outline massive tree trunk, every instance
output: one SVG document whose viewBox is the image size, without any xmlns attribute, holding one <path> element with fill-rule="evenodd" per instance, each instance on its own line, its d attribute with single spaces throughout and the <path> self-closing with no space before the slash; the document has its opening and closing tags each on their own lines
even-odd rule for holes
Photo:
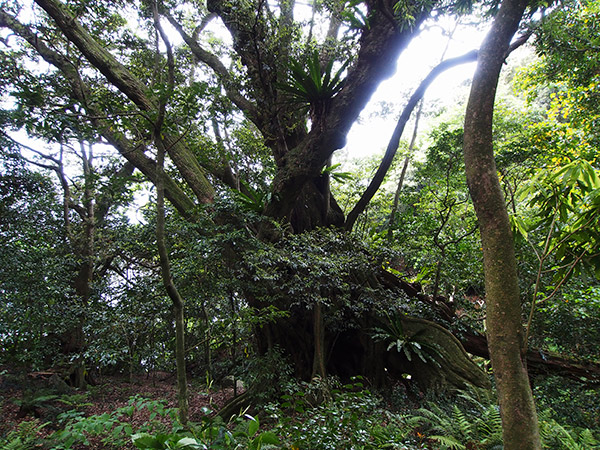
<svg viewBox="0 0 600 450">
<path fill-rule="evenodd" d="M 465 118 L 464 137 L 464 152 L 467 180 L 479 222 L 483 250 L 487 312 L 487 331 L 490 354 L 500 402 L 503 430 L 504 448 L 508 450 L 541 449 L 536 412 L 527 374 L 526 363 L 523 357 L 523 342 L 521 316 L 521 306 L 512 233 L 504 199 L 498 178 L 493 154 L 492 135 L 492 119 L 498 77 L 512 38 L 516 31 L 528 2 L 524 0 L 504 0 L 491 29 L 480 49 L 478 65 L 473 81 Z"/>
<path fill-rule="evenodd" d="M 329 187 L 329 174 L 323 174 L 306 183 L 302 189 L 295 206 L 292 210 L 289 218 L 289 222 L 294 232 L 299 233 L 316 229 L 317 227 L 332 226 L 341 227 L 344 222 L 344 217 L 343 212 L 331 194 Z"/>
<path fill-rule="evenodd" d="M 410 375 L 411 382 L 423 390 L 431 389 L 441 391 L 464 388 L 469 385 L 489 387 L 488 378 L 471 359 L 459 342 L 452 334 L 433 322 L 409 317 L 399 312 L 392 314 L 401 320 L 403 332 L 408 340 L 417 335 L 422 345 L 430 350 L 434 359 L 423 362 L 416 356 L 410 361 L 403 352 L 387 351 L 388 342 L 382 342 L 374 337 L 376 327 L 384 326 L 390 321 L 385 311 L 403 309 L 406 298 L 403 282 L 374 262 L 369 269 L 361 266 L 345 275 L 346 292 L 327 293 L 326 301 L 308 306 L 296 297 L 288 294 L 285 288 L 278 290 L 274 286 L 265 296 L 264 289 L 271 285 L 261 285 L 256 289 L 266 300 L 262 302 L 251 295 L 246 295 L 252 307 L 261 308 L 273 304 L 290 314 L 275 321 L 263 324 L 256 330 L 259 352 L 264 352 L 276 345 L 286 356 L 298 378 L 307 380 L 316 375 L 335 375 L 346 381 L 356 375 L 365 375 L 374 385 L 383 386 L 394 384 Z M 310 275 L 305 272 L 290 273 L 287 268 L 295 266 L 293 261 L 290 266 L 273 268 L 273 275 L 285 285 L 296 276 L 302 278 Z M 257 275 L 251 270 L 246 276 L 251 280 Z M 399 300 L 389 300 L 395 297 Z"/>
</svg>

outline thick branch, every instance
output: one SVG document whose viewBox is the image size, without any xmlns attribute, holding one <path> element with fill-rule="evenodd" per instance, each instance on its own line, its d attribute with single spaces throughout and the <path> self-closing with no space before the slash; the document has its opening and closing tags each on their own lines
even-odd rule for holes
<svg viewBox="0 0 600 450">
<path fill-rule="evenodd" d="M 158 105 L 148 97 L 146 87 L 94 39 L 78 22 L 61 3 L 54 0 L 37 0 L 36 2 L 50 15 L 67 38 L 74 43 L 90 63 L 95 67 L 116 87 L 135 103 L 143 112 L 150 113 L 151 116 L 157 113 Z M 206 177 L 203 170 L 191 151 L 182 143 L 181 139 L 165 136 L 166 149 L 183 177 L 201 203 L 212 203 L 214 196 L 214 189 Z"/>
<path fill-rule="evenodd" d="M 102 118 L 107 116 L 100 110 L 89 96 L 89 89 L 80 76 L 74 65 L 62 55 L 51 49 L 26 26 L 22 24 L 4 11 L 0 9 L 0 27 L 8 28 L 27 41 L 40 55 L 45 61 L 59 69 L 70 86 L 72 98 L 82 104 L 90 115 L 90 121 L 96 130 L 132 164 L 142 172 L 152 182 L 156 182 L 156 171 L 155 162 L 144 154 L 142 146 L 136 146 L 121 134 L 113 130 L 113 124 Z M 181 188 L 169 177 L 165 177 L 165 195 L 183 216 L 189 216 L 194 208 L 194 204 Z"/>
<path fill-rule="evenodd" d="M 150 111 L 155 109 L 156 105 L 148 96 L 147 88 L 128 70 L 120 63 L 90 35 L 61 3 L 55 0 L 36 0 L 36 3 L 50 15 L 64 34 L 81 52 L 91 64 L 95 67 L 115 86 L 144 111 Z"/>
</svg>

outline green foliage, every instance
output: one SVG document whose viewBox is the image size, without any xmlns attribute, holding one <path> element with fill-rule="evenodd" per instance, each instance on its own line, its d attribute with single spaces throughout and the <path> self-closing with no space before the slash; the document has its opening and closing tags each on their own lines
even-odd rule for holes
<svg viewBox="0 0 600 450">
<path fill-rule="evenodd" d="M 248 420 L 245 425 L 242 421 L 242 427 L 238 426 L 238 431 L 234 435 L 237 439 L 239 441 L 245 442 L 249 450 L 258 450 L 264 447 L 262 446 L 280 445 L 280 442 L 278 438 L 273 432 L 267 431 L 259 433 L 259 428 L 260 426 L 258 418 L 253 417 L 249 415 L 245 415 L 244 418 Z"/>
<path fill-rule="evenodd" d="M 130 418 L 136 413 L 146 409 L 149 413 L 148 419 L 141 428 L 139 432 L 143 433 L 160 430 L 158 433 L 165 434 L 165 426 L 161 421 L 155 420 L 159 417 L 169 419 L 172 424 L 172 430 L 178 431 L 181 427 L 177 421 L 177 409 L 167 407 L 165 401 L 147 399 L 137 396 L 129 399 L 128 405 L 120 408 L 110 413 L 106 413 L 84 417 L 73 411 L 65 413 L 59 416 L 59 421 L 64 422 L 64 427 L 49 437 L 56 442 L 53 448 L 64 450 L 75 448 L 80 445 L 90 446 L 89 437 L 97 437 L 106 446 L 120 447 L 130 440 L 133 430 L 131 425 L 124 419 Z"/>
<path fill-rule="evenodd" d="M 243 206 L 249 210 L 259 214 L 263 212 L 268 201 L 270 196 L 268 192 L 262 192 L 251 190 L 250 186 L 247 186 L 248 194 L 238 191 L 236 193 L 238 200 Z"/>
<path fill-rule="evenodd" d="M 404 448 L 403 444 L 414 427 L 405 422 L 401 416 L 386 411 L 380 408 L 381 400 L 366 390 L 362 381 L 358 379 L 351 383 L 343 386 L 331 378 L 290 386 L 281 404 L 270 407 L 268 411 L 278 422 L 274 430 L 289 447 L 296 449 L 310 448 L 315 450 L 344 449 L 360 449 Z"/>
<path fill-rule="evenodd" d="M 13 403 L 21 407 L 22 410 L 30 411 L 30 412 L 37 408 L 43 407 L 59 398 L 59 395 L 49 394 L 35 394 L 29 393 L 24 395 L 23 399 L 17 399 L 13 400 Z"/>
<path fill-rule="evenodd" d="M 190 423 L 188 428 L 184 429 L 178 421 L 176 409 L 167 407 L 165 401 L 148 399 L 136 395 L 129 400 L 127 406 L 119 408 L 113 412 L 83 417 L 78 411 L 70 411 L 61 415 L 58 419 L 64 424 L 63 428 L 53 433 L 46 442 L 51 442 L 52 449 L 65 450 L 92 446 L 91 438 L 98 440 L 107 448 L 122 448 L 130 441 L 139 449 L 234 449 L 245 448 L 253 450 L 279 445 L 279 440 L 275 434 L 269 431 L 260 431 L 259 419 L 246 415 L 237 416 L 229 423 L 225 423 L 208 408 L 203 409 L 204 415 L 200 423 Z M 135 434 L 129 420 L 143 411 L 147 411 L 147 418 Z M 15 435 L 9 437 L 16 442 Z"/>
<path fill-rule="evenodd" d="M 583 86 L 589 86 L 590 82 L 598 81 L 598 69 L 600 65 L 597 49 L 600 42 L 598 38 L 600 34 L 600 2 L 593 0 L 587 0 L 582 2 L 568 2 L 565 6 L 554 10 L 537 31 L 536 48 L 539 53 L 546 57 L 546 74 L 551 79 L 562 79 L 567 80 L 574 85 Z"/>
<path fill-rule="evenodd" d="M 57 431 L 50 437 L 56 441 L 55 448 L 63 450 L 71 449 L 81 444 L 86 446 L 90 445 L 89 436 L 95 436 L 100 437 L 103 443 L 109 445 L 123 445 L 127 440 L 127 436 L 132 433 L 131 425 L 121 423 L 119 419 L 120 414 L 113 413 L 111 414 L 107 413 L 86 417 L 82 417 L 72 413 L 68 413 L 59 417 L 59 420 L 67 420 L 72 419 L 73 421 L 67 422 L 63 429 Z"/>
<path fill-rule="evenodd" d="M 430 0 L 413 1 L 407 0 L 399 0 L 394 3 L 393 7 L 394 15 L 399 24 L 400 28 L 403 29 L 407 28 L 411 29 L 414 27 L 416 19 L 423 11 L 431 8 L 435 3 Z"/>
<path fill-rule="evenodd" d="M 284 387 L 291 381 L 293 372 L 292 368 L 278 347 L 274 347 L 261 356 L 255 356 L 251 358 L 246 367 L 242 377 L 249 389 L 254 402 L 259 405 L 261 405 L 271 401 L 280 395 Z"/>
<path fill-rule="evenodd" d="M 131 440 L 138 449 L 155 449 L 230 450 L 244 448 L 250 450 L 258 450 L 272 446 L 278 446 L 280 442 L 276 435 L 269 431 L 259 432 L 260 424 L 258 419 L 246 414 L 236 417 L 228 424 L 223 423 L 221 419 L 209 416 L 213 412 L 205 408 L 205 416 L 200 424 L 190 424 L 190 430 L 170 433 L 137 433 L 131 436 Z"/>
<path fill-rule="evenodd" d="M 600 288 L 593 285 L 596 280 L 580 277 L 578 280 L 571 282 L 569 288 L 564 290 L 556 299 L 542 303 L 538 307 L 534 330 L 537 337 L 533 344 L 545 351 L 555 354 L 577 355 L 577 359 L 592 361 L 600 361 Z M 576 417 L 571 411 L 566 417 Z M 557 399 L 563 396 L 558 395 Z"/>
<path fill-rule="evenodd" d="M 382 288 L 370 288 L 364 277 L 380 269 L 383 260 L 387 255 L 371 256 L 362 242 L 337 230 L 324 228 L 296 235 L 286 236 L 275 244 L 259 244 L 244 251 L 239 279 L 253 296 L 266 304 L 275 304 L 282 309 L 288 309 L 292 313 L 299 309 L 310 310 L 318 302 L 330 313 L 326 315 L 327 325 L 333 329 L 345 329 L 355 325 L 351 320 L 362 312 L 377 305 L 383 311 L 390 310 L 392 303 L 403 297 L 401 293 L 391 292 Z"/>
<path fill-rule="evenodd" d="M 500 450 L 502 446 L 502 432 L 501 419 L 498 406 L 492 402 L 491 396 L 475 396 L 474 393 L 463 392 L 451 400 L 432 402 L 410 414 L 410 421 L 419 427 L 419 433 L 437 442 L 436 448 L 457 450 L 475 448 L 493 450 Z M 543 448 L 561 450 L 573 449 L 573 450 L 598 448 L 599 443 L 596 436 L 597 423 L 596 428 L 580 427 L 575 427 L 565 424 L 569 416 L 562 416 L 560 423 L 553 417 L 558 417 L 547 409 L 542 409 L 539 416 L 540 430 L 543 442 Z M 550 400 L 552 396 L 548 396 L 546 400 Z M 563 388 L 568 385 L 563 383 Z M 569 414 L 565 409 L 564 414 Z"/>
<path fill-rule="evenodd" d="M 189 449 L 202 449 L 206 447 L 200 445 L 195 439 L 176 434 L 169 434 L 159 433 L 155 435 L 151 435 L 147 433 L 137 433 L 131 436 L 131 440 L 136 447 L 142 449 Z"/>
<path fill-rule="evenodd" d="M 394 245 L 404 257 L 376 255 L 363 242 L 383 242 L 391 198 L 390 189 L 371 204 L 359 239 L 326 229 L 291 237 L 282 225 L 283 240 L 273 244 L 259 242 L 255 237 L 271 194 L 279 143 L 302 143 L 304 130 L 295 128 L 306 106 L 315 124 L 346 84 L 343 77 L 354 52 L 347 34 L 339 40 L 349 46 L 338 66 L 333 59 L 322 61 L 316 50 L 290 61 L 289 54 L 300 55 L 301 24 L 285 24 L 283 9 L 273 14 L 270 3 L 218 2 L 234 37 L 233 52 L 207 30 L 193 36 L 212 61 L 225 56 L 229 66 L 209 73 L 185 45 L 176 44 L 176 87 L 166 109 L 165 128 L 216 181 L 231 175 L 244 186 L 244 194 L 234 194 L 219 186 L 215 205 L 193 213 L 195 223 L 186 226 L 172 213 L 168 222 L 174 277 L 186 296 L 188 354 L 200 372 L 209 374 L 219 362 L 222 373 L 244 373 L 257 405 L 275 396 L 292 375 L 289 364 L 277 350 L 260 358 L 243 358 L 243 363 L 229 356 L 251 353 L 252 332 L 272 322 L 295 324 L 319 304 L 325 313 L 324 325 L 332 336 L 360 324 L 361 314 L 390 311 L 403 300 L 397 293 L 382 289 L 373 275 L 385 264 L 430 288 L 438 277 L 446 281 L 440 291 L 459 300 L 465 287 L 481 285 L 480 250 L 474 231 L 475 220 L 464 182 L 460 130 L 447 125 L 433 131 L 425 162 L 416 168 L 401 198 Z M 156 269 L 152 213 L 143 218 L 149 225 L 134 225 L 114 211 L 103 221 L 80 217 L 76 208 L 68 214 L 71 231 L 64 222 L 63 206 L 83 201 L 86 183 L 93 184 L 98 194 L 94 201 L 100 210 L 110 198 L 113 210 L 126 208 L 133 192 L 111 182 L 118 165 L 110 160 L 93 170 L 90 178 L 74 176 L 70 199 L 60 200 L 51 179 L 3 157 L 0 182 L 0 342 L 2 362 L 19 363 L 35 369 L 60 362 L 58 354 L 73 323 L 85 323 L 86 352 L 65 357 L 65 365 L 82 356 L 101 370 L 172 369 L 171 317 Z M 585 269 L 600 270 L 598 226 L 599 186 L 597 167 L 598 131 L 598 1 L 585 1 L 555 9 L 538 29 L 538 51 L 545 57 L 523 80 L 523 89 L 549 89 L 548 110 L 527 115 L 523 125 L 503 109 L 495 125 L 507 197 L 513 201 L 515 227 L 538 247 L 550 229 L 553 247 L 543 291 L 552 293 L 551 275 L 572 281 L 557 301 L 544 303 L 536 330 L 544 347 L 597 359 L 598 291 L 594 281 L 585 277 Z M 131 142 L 144 161 L 152 154 L 152 112 L 141 111 L 89 64 L 46 16 L 37 14 L 31 28 L 76 69 L 85 88 L 86 105 L 80 105 L 59 69 L 45 72 L 38 55 L 15 33 L 2 35 L 0 58 L 0 92 L 5 99 L 0 116 L 2 130 L 24 129 L 29 135 L 68 146 L 83 138 L 95 143 L 104 129 Z M 277 425 L 289 444 L 312 448 L 383 448 L 416 443 L 411 426 L 401 417 L 381 410 L 381 403 L 358 385 L 332 387 L 325 384 L 294 390 L 280 409 L 293 415 Z M 127 445 L 133 430 L 125 421 L 137 411 L 147 408 L 150 418 L 132 441 L 144 447 L 232 448 L 277 445 L 273 434 L 260 433 L 258 419 L 246 417 L 228 425 L 211 418 L 184 434 L 166 405 L 139 399 L 117 412 L 84 418 L 76 409 L 60 415 L 64 428 L 53 436 L 59 448 L 86 446 L 92 436 L 111 446 Z M 68 3 L 77 20 L 145 86 L 151 103 L 165 95 L 163 56 L 153 34 L 148 1 L 138 10 L 128 2 L 93 1 Z M 454 406 L 444 411 L 451 421 L 434 412 L 428 431 L 441 447 L 492 446 L 485 436 L 497 435 L 497 410 L 491 408 L 485 424 L 473 420 L 469 411 Z M 404 356 L 437 365 L 439 350 L 416 335 L 407 335 L 396 317 L 374 332 Z M 97 228 L 91 301 L 78 304 L 72 281 L 82 262 L 80 230 L 92 222 Z M 358 0 L 343 2 L 314 2 L 315 10 L 349 23 L 353 35 L 368 35 L 372 22 L 367 6 Z M 432 1 L 395 1 L 393 11 L 405 33 L 432 5 Z M 161 3 L 187 31 L 200 24 L 206 5 Z M 62 400 L 80 407 L 82 401 L 38 393 L 21 401 L 28 410 Z M 574 439 L 569 445 L 592 445 L 588 433 L 564 432 L 554 423 L 557 435 Z M 528 204 L 509 196 L 523 180 L 531 180 Z M 347 182 L 350 176 L 333 165 L 321 171 L 336 181 Z M 470 9 L 469 0 L 441 6 L 453 11 Z M 3 133 L 0 138 L 3 155 L 15 149 Z M 182 176 L 170 165 L 169 174 L 179 186 L 186 186 Z M 358 193 L 368 175 L 347 187 Z M 129 20 L 139 14 L 137 24 L 129 25 L 122 14 L 126 5 Z M 235 101 L 262 130 L 235 110 Z M 554 398 L 568 398 L 572 390 L 562 389 Z M 18 6 L 4 2 L 7 11 L 16 14 Z M 401 305 L 402 310 L 421 311 L 419 306 Z M 172 428 L 160 426 L 159 418 L 170 420 Z M 90 121 L 92 105 L 102 113 Z M 69 244 L 69 232 L 75 230 L 76 238 Z M 531 270 L 522 271 L 526 285 Z M 19 20 L 28 18 L 25 5 Z M 326 46 L 322 54 L 337 54 Z M 16 445 L 28 445 L 22 435 Z M 274 84 L 284 76 L 286 86 Z M 280 166 L 288 155 L 278 155 Z M 568 337 L 564 330 L 578 330 Z"/>
<path fill-rule="evenodd" d="M 589 429 L 572 429 L 562 425 L 550 417 L 547 412 L 540 415 L 540 434 L 543 444 L 543 448 L 555 450 L 581 450 L 596 449 L 600 448 L 600 442 Z"/>
<path fill-rule="evenodd" d="M 464 175 L 464 166 L 462 152 L 462 129 L 451 123 L 443 123 L 431 131 L 425 161 L 412 163 L 413 170 L 401 193 L 396 221 L 396 227 L 393 231 L 394 244 L 404 256 L 405 264 L 411 267 L 414 280 L 420 282 L 429 293 L 436 291 L 436 295 L 448 295 L 453 291 L 464 291 L 477 280 L 482 278 L 477 222 L 470 198 Z"/>
<path fill-rule="evenodd" d="M 423 363 L 432 363 L 438 367 L 442 367 L 438 361 L 442 356 L 438 345 L 424 338 L 425 329 L 410 335 L 405 332 L 403 327 L 401 315 L 397 314 L 392 316 L 387 315 L 387 321 L 374 329 L 372 336 L 374 340 L 380 340 L 388 343 L 387 350 L 395 349 L 399 353 L 404 353 L 408 361 L 412 361 L 413 356 L 417 356 Z"/>
<path fill-rule="evenodd" d="M 29 421 L 24 421 L 18 424 L 16 428 L 8 433 L 6 437 L 0 437 L 0 446 L 5 450 L 29 450 L 45 448 L 44 440 L 40 437 L 40 433 L 49 423 L 42 423 L 37 419 Z"/>
<path fill-rule="evenodd" d="M 336 170 L 342 165 L 338 163 L 327 167 L 323 168 L 321 173 L 328 175 L 334 180 L 341 183 L 349 181 L 353 179 L 352 173 L 348 172 L 343 172 Z"/>
<path fill-rule="evenodd" d="M 351 0 L 344 9 L 341 13 L 342 20 L 343 20 L 348 24 L 351 29 L 358 30 L 369 29 L 370 27 L 368 14 L 367 16 L 361 7 L 363 0 Z"/>
<path fill-rule="evenodd" d="M 96 447 L 99 443 L 108 449 L 124 448 L 129 442 L 141 449 L 174 449 L 253 450 L 279 448 L 326 450 L 365 449 L 395 449 L 414 450 L 428 448 L 433 450 L 464 449 L 498 450 L 502 448 L 500 415 L 491 393 L 482 391 L 461 392 L 451 397 L 441 397 L 416 410 L 404 400 L 401 414 L 391 411 L 387 403 L 366 388 L 367 380 L 357 377 L 345 385 L 334 378 L 315 378 L 310 382 L 288 383 L 280 402 L 256 407 L 261 418 L 242 413 L 225 422 L 208 408 L 203 408 L 200 420 L 184 429 L 177 420 L 176 411 L 160 400 L 151 400 L 137 396 L 130 398 L 128 405 L 109 413 L 84 417 L 75 409 L 59 416 L 63 428 L 44 439 L 39 433 L 48 425 L 38 421 L 24 422 L 0 441 L 2 448 L 21 450 L 49 448 L 60 450 Z M 577 411 L 561 410 L 560 415 L 546 408 L 543 402 L 540 425 L 545 448 L 553 450 L 599 449 L 597 425 L 580 426 L 566 423 L 567 416 Z M 562 394 L 545 390 L 542 399 L 551 400 L 563 394 L 564 403 L 575 403 L 574 408 L 596 406 L 596 395 L 588 395 L 589 405 L 584 406 L 577 391 L 568 390 L 569 383 L 561 383 Z M 134 431 L 129 422 L 144 411 L 144 423 Z"/>
<path fill-rule="evenodd" d="M 311 107 L 311 113 L 321 114 L 326 106 L 327 102 L 337 94 L 342 89 L 344 82 L 341 78 L 350 61 L 346 61 L 335 73 L 333 71 L 334 59 L 330 59 L 326 64 L 322 65 L 320 61 L 318 50 L 313 50 L 304 62 L 292 58 L 289 63 L 290 76 L 288 84 L 279 86 L 285 91 L 289 93 L 294 101 Z"/>
<path fill-rule="evenodd" d="M 521 195 L 528 200 L 528 206 L 537 211 L 539 218 L 529 229 L 541 226 L 548 231 L 548 242 L 550 246 L 545 253 L 554 253 L 555 266 L 553 270 L 555 284 L 574 273 L 578 273 L 583 265 L 590 267 L 600 279 L 600 233 L 596 224 L 600 221 L 600 171 L 581 158 L 555 169 L 540 171 L 521 191 Z"/>
<path fill-rule="evenodd" d="M 570 159 L 572 160 L 581 155 L 589 161 L 597 160 L 597 151 L 600 141 L 596 132 L 600 110 L 597 94 L 600 77 L 598 69 L 600 65 L 597 48 L 600 5 L 598 1 L 568 2 L 560 8 L 555 8 L 536 30 L 535 48 L 541 57 L 518 75 L 519 87 L 525 91 L 530 101 L 537 101 L 546 104 L 552 132 L 548 134 L 544 133 L 542 142 L 547 141 L 549 149 L 556 148 L 560 151 L 566 147 L 571 149 Z"/>
<path fill-rule="evenodd" d="M 55 358 L 58 352 L 57 334 L 64 330 L 76 316 L 78 311 L 63 300 L 73 292 L 68 281 L 73 258 L 65 244 L 60 224 L 60 204 L 50 178 L 27 169 L 18 160 L 1 158 L 0 166 L 0 345 L 4 350 L 0 355 L 0 361 L 28 365 L 35 370 L 45 369 L 43 360 Z"/>
<path fill-rule="evenodd" d="M 597 436 L 600 431 L 600 406 L 597 401 L 598 395 L 597 386 L 589 385 L 585 379 L 578 380 L 570 380 L 556 376 L 549 377 L 536 377 L 533 391 L 536 402 L 540 411 L 546 411 L 545 419 L 553 419 L 569 429 L 583 429 L 588 428 L 594 431 Z M 567 328 L 563 327 L 563 331 Z"/>
<path fill-rule="evenodd" d="M 424 407 L 417 410 L 413 418 L 419 423 L 423 433 L 430 439 L 438 441 L 441 449 L 460 449 L 477 448 L 495 450 L 502 448 L 502 430 L 499 409 L 497 405 L 483 403 L 467 393 L 462 393 L 461 397 L 463 401 L 459 404 L 455 403 L 440 406 L 434 403 L 430 402 Z"/>
</svg>

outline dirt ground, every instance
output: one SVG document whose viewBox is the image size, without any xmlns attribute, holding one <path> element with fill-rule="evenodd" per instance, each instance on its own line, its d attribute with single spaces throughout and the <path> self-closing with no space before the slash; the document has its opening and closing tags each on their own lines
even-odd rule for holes
<svg viewBox="0 0 600 450">
<path fill-rule="evenodd" d="M 36 387 L 41 397 L 47 390 L 35 383 L 29 386 L 16 383 L 9 377 L 0 375 L 0 405 L 2 416 L 0 423 L 0 436 L 4 437 L 20 423 L 37 419 L 41 423 L 48 423 L 39 433 L 40 437 L 48 436 L 59 427 L 56 421 L 57 413 L 75 409 L 83 412 L 85 416 L 109 414 L 122 407 L 127 406 L 130 398 L 136 396 L 152 400 L 165 400 L 168 407 L 176 408 L 176 378 L 165 373 L 155 373 L 157 374 L 137 376 L 130 383 L 127 378 L 118 376 L 102 377 L 96 380 L 97 384 L 85 391 L 71 390 L 64 395 L 64 399 L 75 399 L 74 404 L 66 404 L 57 399 L 46 402 L 40 402 L 24 410 L 23 405 L 26 398 L 36 398 Z M 234 395 L 233 388 L 209 389 L 192 379 L 189 388 L 189 418 L 191 422 L 199 422 L 206 414 L 206 408 L 216 412 Z M 132 417 L 122 416 L 121 421 L 130 423 L 134 432 L 150 419 L 150 412 L 146 409 L 136 410 Z M 72 448 L 101 449 L 109 448 L 98 438 L 90 437 L 90 446 Z M 170 419 L 157 415 L 154 419 L 166 424 Z M 122 448 L 135 448 L 132 444 Z"/>
</svg>

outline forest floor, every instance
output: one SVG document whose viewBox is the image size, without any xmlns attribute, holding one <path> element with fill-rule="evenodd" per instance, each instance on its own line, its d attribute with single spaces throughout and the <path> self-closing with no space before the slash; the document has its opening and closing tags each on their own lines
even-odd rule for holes
<svg viewBox="0 0 600 450">
<path fill-rule="evenodd" d="M 4 372 L 0 372 L 0 408 L 2 416 L 0 423 L 0 437 L 5 436 L 24 422 L 36 420 L 41 424 L 48 424 L 38 431 L 40 441 L 61 427 L 59 414 L 72 410 L 80 411 L 84 417 L 108 415 L 115 417 L 114 412 L 131 404 L 130 399 L 135 398 L 138 407 L 132 409 L 132 415 L 124 414 L 118 416 L 120 424 L 129 423 L 134 433 L 153 422 L 160 429 L 160 422 L 169 430 L 172 422 L 167 414 L 159 412 L 151 406 L 160 402 L 168 408 L 175 408 L 177 404 L 176 395 L 176 378 L 166 373 L 157 373 L 150 376 L 135 376 L 130 382 L 127 377 L 117 376 L 104 376 L 96 380 L 96 385 L 82 391 L 69 388 L 69 392 L 60 396 L 47 395 L 48 389 L 39 388 L 39 383 L 31 383 L 35 387 L 21 385 L 7 379 Z M 199 422 L 206 416 L 207 410 L 217 411 L 234 396 L 233 388 L 214 389 L 196 388 L 192 379 L 189 394 L 189 418 L 191 422 Z M 85 448 L 94 450 L 108 448 L 100 436 L 90 436 L 89 443 Z M 141 399 L 147 399 L 151 407 L 138 405 L 145 402 Z M 136 448 L 131 444 L 126 444 L 120 448 Z M 74 444 L 73 449 L 81 448 Z"/>
</svg>

